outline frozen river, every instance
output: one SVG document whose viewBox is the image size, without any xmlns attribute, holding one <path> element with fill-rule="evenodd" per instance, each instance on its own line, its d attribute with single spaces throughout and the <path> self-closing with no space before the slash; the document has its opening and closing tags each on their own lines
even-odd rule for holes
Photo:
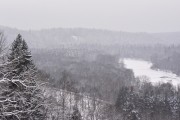
<svg viewBox="0 0 180 120">
<path fill-rule="evenodd" d="M 162 82 L 160 83 L 166 82 L 164 83 L 170 82 L 174 85 L 176 85 L 180 84 L 180 77 L 175 74 L 171 73 L 172 72 L 167 72 L 159 70 L 155 70 L 151 69 L 152 63 L 151 63 L 147 61 L 132 59 L 124 59 L 124 63 L 126 68 L 131 69 L 132 69 L 135 75 L 135 77 L 147 76 L 148 77 L 150 82 L 155 83 L 157 83 Z"/>
</svg>

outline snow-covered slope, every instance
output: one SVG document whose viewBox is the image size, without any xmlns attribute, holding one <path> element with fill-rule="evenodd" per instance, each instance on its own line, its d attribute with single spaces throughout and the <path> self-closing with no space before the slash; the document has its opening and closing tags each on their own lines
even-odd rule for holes
<svg viewBox="0 0 180 120">
<path fill-rule="evenodd" d="M 88 97 L 88 95 L 77 93 L 70 92 L 59 89 L 48 87 L 43 87 L 44 93 L 46 97 L 47 98 L 48 98 L 50 102 L 48 103 L 47 104 L 49 109 L 48 116 L 50 120 L 54 117 L 60 119 L 63 117 L 64 117 L 67 119 L 68 119 L 72 116 L 74 108 L 75 107 L 77 107 L 81 115 L 83 120 L 110 120 L 110 119 L 107 113 L 109 113 L 109 108 L 112 104 L 108 102 L 94 98 L 90 97 Z M 63 115 L 64 113 L 64 116 Z"/>
</svg>

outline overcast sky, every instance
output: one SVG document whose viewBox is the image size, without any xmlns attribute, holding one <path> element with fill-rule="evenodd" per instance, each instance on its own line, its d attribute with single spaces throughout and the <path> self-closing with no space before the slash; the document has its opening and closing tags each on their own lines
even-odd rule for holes
<svg viewBox="0 0 180 120">
<path fill-rule="evenodd" d="M 125 31 L 134 32 L 161 32 L 180 31 L 180 0 L 0 0 L 0 25 L 19 28 L 20 29 L 24 29 L 28 30 L 36 29 L 60 27 L 75 27 L 96 28 Z"/>
</svg>

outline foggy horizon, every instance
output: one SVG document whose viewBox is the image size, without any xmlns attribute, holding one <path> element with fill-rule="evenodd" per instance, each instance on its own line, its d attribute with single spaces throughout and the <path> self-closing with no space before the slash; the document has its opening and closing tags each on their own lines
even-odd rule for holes
<svg viewBox="0 0 180 120">
<path fill-rule="evenodd" d="M 131 31 L 119 30 L 104 28 L 87 27 L 49 27 L 45 28 L 47 27 L 42 28 L 32 29 L 26 29 L 15 27 L 8 26 L 2 25 L 0 24 L 1 27 L 9 28 L 11 29 L 15 29 L 19 31 L 28 31 L 26 32 L 31 31 L 39 31 L 46 30 L 61 29 L 82 29 L 97 30 L 107 31 L 118 32 L 133 33 L 145 33 L 149 34 L 153 33 L 151 34 L 156 33 L 154 34 L 159 33 L 179 33 L 180 31 L 180 30 L 178 31 L 158 31 L 160 32 L 156 31 L 152 32 L 154 31 L 150 32 L 152 31 L 149 32 L 145 31 Z"/>
<path fill-rule="evenodd" d="M 23 30 L 36 30 L 56 28 L 85 28 L 102 29 L 115 31 L 136 32 L 146 32 L 150 33 L 169 32 L 180 32 L 180 28 L 177 26 L 180 26 L 180 17 L 179 13 L 180 9 L 180 0 L 138 0 L 134 1 L 128 0 L 118 0 L 120 1 L 112 0 L 90 0 L 78 0 L 74 1 L 70 0 L 35 0 L 28 1 L 18 0 L 10 1 L 12 0 L 1 0 L 0 9 L 0 14 L 3 16 L 0 20 L 0 25 L 11 27 Z"/>
</svg>

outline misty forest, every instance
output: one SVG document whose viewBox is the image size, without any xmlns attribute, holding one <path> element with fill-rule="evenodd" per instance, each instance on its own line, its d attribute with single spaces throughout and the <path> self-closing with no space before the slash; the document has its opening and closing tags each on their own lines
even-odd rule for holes
<svg viewBox="0 0 180 120">
<path fill-rule="evenodd" d="M 112 31 L 96 29 L 74 28 L 72 29 L 68 28 L 46 29 L 35 31 L 28 31 L 0 26 L 0 41 L 0 120 L 180 120 L 180 67 L 180 33 L 176 32 L 172 33 L 137 33 Z"/>
</svg>

